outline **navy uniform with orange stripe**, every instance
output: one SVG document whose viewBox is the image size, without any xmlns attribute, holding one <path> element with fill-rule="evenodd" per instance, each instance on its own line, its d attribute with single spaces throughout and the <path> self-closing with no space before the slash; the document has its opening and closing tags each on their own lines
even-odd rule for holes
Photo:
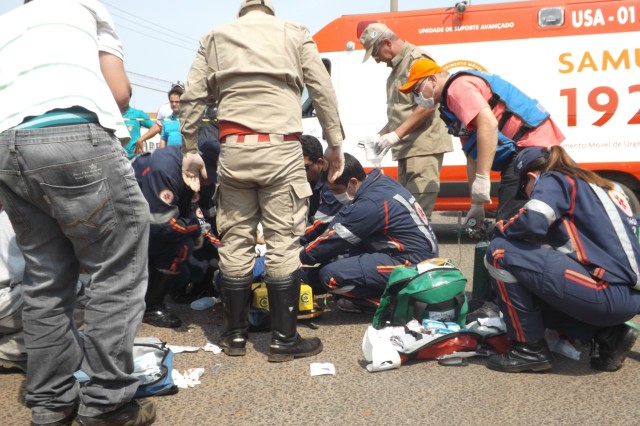
<svg viewBox="0 0 640 426">
<path fill-rule="evenodd" d="M 307 226 L 304 234 L 299 241 L 303 246 L 314 240 L 322 234 L 327 228 L 336 215 L 343 207 L 341 203 L 337 201 L 333 193 L 328 187 L 326 183 L 327 177 L 326 173 L 322 173 L 319 180 L 312 189 L 313 193 L 310 199 L 309 208 L 307 216 Z"/>
<path fill-rule="evenodd" d="M 620 325 L 640 312 L 640 245 L 638 232 L 639 220 L 631 211 L 627 200 L 623 194 L 556 171 L 524 176 L 525 171 L 521 175 L 521 187 L 532 185 L 531 198 L 519 212 L 508 221 L 498 222 L 486 256 L 486 261 L 511 340 L 518 342 L 541 342 L 546 328 L 559 328 L 564 335 L 588 341 L 603 328 Z M 538 158 L 548 158 L 548 152 L 540 148 L 531 148 L 519 155 L 516 166 L 522 169 Z M 549 149 L 560 151 L 559 146 Z"/>
<path fill-rule="evenodd" d="M 203 234 L 199 218 L 192 203 L 197 202 L 203 211 L 209 210 L 212 206 L 213 185 L 203 185 L 199 194 L 195 194 L 184 182 L 182 175 L 182 163 L 183 155 L 180 146 L 173 145 L 140 155 L 132 163 L 138 183 L 149 206 L 151 217 L 149 249 L 149 283 L 145 299 L 147 307 L 143 321 L 160 327 L 176 328 L 180 326 L 180 320 L 169 312 L 163 301 L 165 296 L 175 284 L 181 268 L 195 248 L 195 241 L 202 237 L 207 244 L 217 244 L 218 240 Z M 205 163 L 211 181 L 215 181 L 215 164 L 219 147 L 217 141 L 201 142 L 199 148 L 209 154 Z"/>
<path fill-rule="evenodd" d="M 378 168 L 367 175 L 356 191 L 352 203 L 338 212 L 323 235 L 307 245 L 301 252 L 301 262 L 306 265 L 326 262 L 346 252 L 350 253 L 348 257 L 329 263 L 320 270 L 320 278 L 322 285 L 332 293 L 349 298 L 356 304 L 366 308 L 376 306 L 386 286 L 390 274 L 395 266 L 413 264 L 438 256 L 438 246 L 436 238 L 425 215 L 413 196 L 395 180 L 383 175 Z"/>
<path fill-rule="evenodd" d="M 157 149 L 151 154 L 144 154 L 137 157 L 133 165 L 139 185 L 149 205 L 151 216 L 151 223 L 149 257 L 154 267 L 176 273 L 178 267 L 187 257 L 189 253 L 193 248 L 193 240 L 201 235 L 200 225 L 197 217 L 192 207 L 193 192 L 183 181 L 181 172 L 182 154 L 180 146 L 170 146 L 163 149 Z"/>
</svg>

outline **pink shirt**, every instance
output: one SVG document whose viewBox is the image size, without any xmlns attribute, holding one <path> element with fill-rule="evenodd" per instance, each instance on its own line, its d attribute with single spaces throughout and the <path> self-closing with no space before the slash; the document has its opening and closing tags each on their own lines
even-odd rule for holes
<svg viewBox="0 0 640 426">
<path fill-rule="evenodd" d="M 475 126 L 471 124 L 482 108 L 488 107 L 488 101 L 493 94 L 487 82 L 478 76 L 464 75 L 455 79 L 450 85 L 447 92 L 447 106 L 461 121 L 466 128 L 471 131 L 475 130 Z M 535 146 L 542 147 L 557 145 L 564 141 L 565 137 L 552 119 L 548 118 L 539 126 L 528 132 L 517 142 L 517 146 L 522 148 Z M 503 134 L 510 138 L 517 132 L 522 123 L 521 119 L 513 115 L 505 124 L 502 130 Z M 499 122 L 506 105 L 500 101 L 493 109 L 494 116 Z"/>
</svg>

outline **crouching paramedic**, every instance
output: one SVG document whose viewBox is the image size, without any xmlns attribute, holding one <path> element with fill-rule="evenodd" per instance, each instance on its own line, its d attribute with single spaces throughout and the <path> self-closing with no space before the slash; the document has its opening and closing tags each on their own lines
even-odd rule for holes
<svg viewBox="0 0 640 426">
<path fill-rule="evenodd" d="M 497 220 L 504 220 L 514 215 L 524 203 L 515 199 L 518 179 L 513 173 L 513 162 L 519 150 L 528 147 L 541 147 L 558 145 L 564 140 L 564 136 L 543 106 L 536 100 L 531 98 L 510 83 L 496 75 L 470 70 L 450 74 L 430 59 L 422 58 L 413 63 L 407 83 L 398 90 L 404 93 L 412 92 L 416 103 L 421 107 L 433 110 L 439 102 L 439 112 L 450 133 L 461 138 L 467 159 L 467 175 L 470 188 L 472 206 L 465 220 L 468 225 L 473 218 L 479 226 L 484 220 L 484 204 L 490 204 L 490 170 L 501 171 L 501 177 L 498 193 Z"/>
<path fill-rule="evenodd" d="M 624 323 L 640 312 L 640 245 L 638 232 L 639 218 L 633 215 L 625 196 L 617 190 L 613 183 L 577 166 L 560 146 L 547 148 L 527 148 L 516 157 L 515 170 L 521 190 L 529 200 L 515 217 L 496 225 L 496 234 L 488 249 L 485 263 L 492 277 L 492 286 L 499 296 L 498 301 L 506 322 L 508 335 L 514 344 L 508 353 L 490 357 L 488 367 L 495 370 L 513 372 L 551 369 L 549 349 L 544 339 L 545 327 L 557 329 L 560 334 L 585 341 L 594 340 L 598 347 L 597 356 L 592 357 L 590 363 L 593 370 L 614 371 L 619 368 L 636 341 L 637 331 Z"/>
<path fill-rule="evenodd" d="M 362 166 L 354 156 L 345 153 L 345 166 L 343 174 L 332 183 L 328 183 L 336 198 L 347 206 L 336 214 L 324 234 L 303 248 L 300 257 L 303 264 L 310 265 L 326 262 L 346 252 L 348 256 L 332 262 L 322 267 L 319 274 L 322 285 L 334 294 L 342 296 L 338 301 L 338 309 L 349 312 L 371 311 L 377 307 L 391 272 L 396 266 L 414 264 L 438 256 L 438 246 L 436 238 L 422 209 L 413 196 L 395 180 L 382 174 L 378 168 L 366 175 Z"/>
<path fill-rule="evenodd" d="M 180 265 L 186 261 L 191 253 L 203 243 L 203 233 L 197 216 L 192 206 L 192 201 L 196 195 L 182 180 L 182 157 L 181 146 L 173 146 L 140 155 L 132 163 L 140 187 L 149 205 L 151 216 L 151 223 L 149 247 L 149 283 L 145 297 L 146 307 L 142 321 L 158 327 L 175 328 L 181 326 L 181 320 L 167 309 L 163 299 L 178 280 Z M 203 155 L 209 178 L 203 181 L 198 199 L 203 210 L 207 211 L 212 206 L 205 204 L 212 202 L 213 188 L 211 181 L 216 175 L 216 164 L 219 153 L 219 143 L 211 141 L 203 140 L 197 145 Z"/>
</svg>

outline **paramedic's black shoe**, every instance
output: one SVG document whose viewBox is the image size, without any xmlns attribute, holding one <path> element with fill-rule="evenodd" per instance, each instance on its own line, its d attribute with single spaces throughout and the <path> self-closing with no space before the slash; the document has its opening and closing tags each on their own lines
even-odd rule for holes
<svg viewBox="0 0 640 426">
<path fill-rule="evenodd" d="M 513 346 L 507 353 L 499 355 L 493 355 L 488 359 L 487 367 L 493 370 L 505 372 L 545 371 L 551 368 L 550 360 L 552 355 L 544 339 L 534 343 L 513 342 Z"/>
<path fill-rule="evenodd" d="M 8 373 L 17 371 L 21 371 L 23 373 L 27 373 L 27 361 L 25 360 L 20 361 L 16 361 L 0 358 L 0 373 Z"/>
<path fill-rule="evenodd" d="M 248 336 L 249 325 L 248 316 L 251 293 L 251 285 L 253 281 L 253 276 L 249 275 L 238 277 L 232 277 L 221 274 L 221 297 L 223 305 L 223 326 L 224 330 L 221 338 L 218 344 L 225 354 L 229 356 L 244 356 L 246 353 L 246 343 Z"/>
<path fill-rule="evenodd" d="M 156 327 L 165 328 L 177 328 L 181 326 L 182 322 L 179 318 L 169 311 L 167 307 L 163 304 L 159 304 L 161 305 L 152 306 L 146 309 L 143 316 L 143 322 L 151 325 Z"/>
<path fill-rule="evenodd" d="M 340 311 L 348 313 L 371 314 L 376 313 L 376 307 L 367 307 L 359 305 L 355 303 L 351 300 L 343 297 L 336 302 L 336 306 Z"/>
<path fill-rule="evenodd" d="M 137 399 L 129 402 L 115 411 L 109 412 L 96 417 L 90 417 L 79 415 L 76 418 L 77 424 L 81 426 L 145 426 L 153 424 L 156 418 L 156 408 L 154 403 L 148 399 Z"/>
<path fill-rule="evenodd" d="M 606 328 L 596 333 L 594 337 L 594 341 L 598 346 L 598 357 L 591 357 L 590 364 L 592 369 L 603 371 L 612 372 L 619 369 L 637 340 L 638 334 L 637 330 L 625 324 Z"/>
<path fill-rule="evenodd" d="M 179 328 L 182 324 L 181 320 L 170 311 L 163 302 L 166 295 L 176 282 L 178 275 L 156 269 L 150 266 L 149 269 L 149 282 L 145 296 L 145 301 L 146 307 L 142 321 L 156 327 L 167 328 Z"/>
<path fill-rule="evenodd" d="M 469 301 L 469 312 L 467 315 L 466 320 L 467 324 L 476 321 L 481 318 L 491 318 L 500 316 L 500 311 L 498 305 L 491 301 L 484 301 L 477 299 Z"/>
<path fill-rule="evenodd" d="M 312 356 L 321 352 L 323 348 L 322 343 L 318 338 L 303 339 L 297 332 L 297 318 L 299 306 L 300 290 L 300 276 L 298 270 L 287 276 L 278 278 L 266 276 L 264 281 L 267 285 L 271 320 L 271 341 L 268 356 L 268 362 L 281 362 L 290 361 L 296 358 Z"/>
</svg>

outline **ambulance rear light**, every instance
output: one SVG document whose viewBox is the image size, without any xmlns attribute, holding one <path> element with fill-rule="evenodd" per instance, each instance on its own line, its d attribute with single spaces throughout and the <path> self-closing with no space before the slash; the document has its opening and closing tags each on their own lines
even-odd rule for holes
<svg viewBox="0 0 640 426">
<path fill-rule="evenodd" d="M 540 27 L 561 27 L 564 23 L 564 9 L 561 7 L 552 7 L 548 8 L 543 8 L 539 10 L 538 17 L 538 23 Z"/>
</svg>

